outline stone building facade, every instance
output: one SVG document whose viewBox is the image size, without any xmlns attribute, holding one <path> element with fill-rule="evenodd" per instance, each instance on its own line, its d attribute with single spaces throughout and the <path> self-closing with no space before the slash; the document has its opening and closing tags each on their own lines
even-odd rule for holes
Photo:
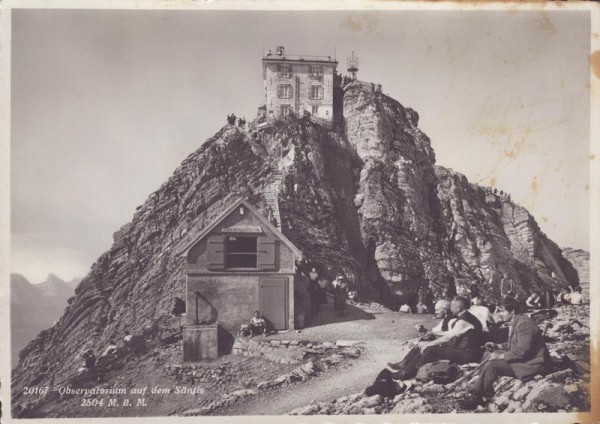
<svg viewBox="0 0 600 424">
<path fill-rule="evenodd" d="M 334 85 L 336 80 L 335 75 L 338 62 L 329 56 L 294 56 L 285 54 L 284 47 L 278 47 L 275 54 L 268 53 L 262 60 L 264 86 L 265 90 L 267 117 L 268 121 L 279 120 L 289 115 L 302 116 L 307 113 L 316 118 L 331 122 L 334 114 Z"/>
</svg>

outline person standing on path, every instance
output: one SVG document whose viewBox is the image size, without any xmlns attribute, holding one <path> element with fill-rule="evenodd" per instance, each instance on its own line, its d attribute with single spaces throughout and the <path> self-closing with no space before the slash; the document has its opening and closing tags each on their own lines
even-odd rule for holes
<svg viewBox="0 0 600 424">
<path fill-rule="evenodd" d="M 309 285 L 308 289 L 310 296 L 311 314 L 315 317 L 320 311 L 320 305 L 321 297 L 320 293 L 321 289 L 318 283 L 319 275 L 316 270 L 316 268 L 312 268 L 308 275 L 309 279 Z"/>
<path fill-rule="evenodd" d="M 318 279 L 318 283 L 320 290 L 320 296 L 319 303 L 322 304 L 326 304 L 328 303 L 327 298 L 327 291 L 329 284 L 329 283 L 325 277 L 321 276 L 320 275 Z"/>
<path fill-rule="evenodd" d="M 334 302 L 334 310 L 337 312 L 338 316 L 344 316 L 344 312 L 346 308 L 347 285 L 344 276 L 340 274 L 333 282 Z"/>
</svg>

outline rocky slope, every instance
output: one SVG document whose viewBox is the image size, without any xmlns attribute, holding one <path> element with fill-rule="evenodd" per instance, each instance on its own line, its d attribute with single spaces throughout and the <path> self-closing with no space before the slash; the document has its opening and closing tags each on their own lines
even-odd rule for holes
<svg viewBox="0 0 600 424">
<path fill-rule="evenodd" d="M 494 397 L 484 406 L 479 406 L 475 413 L 498 412 L 512 413 L 533 412 L 579 412 L 590 411 L 591 406 L 590 387 L 590 357 L 589 306 L 562 305 L 555 308 L 537 311 L 530 314 L 544 331 L 545 341 L 549 351 L 552 364 L 546 376 L 538 375 L 531 379 L 524 381 L 506 376 L 498 378 L 494 384 Z M 457 401 L 467 395 L 468 389 L 477 378 L 477 374 L 468 374 L 479 364 L 473 363 L 459 366 L 467 380 L 455 387 L 452 382 L 446 385 L 412 379 L 402 382 L 397 395 L 385 398 L 379 394 L 369 397 L 362 391 L 327 402 L 315 402 L 289 411 L 290 415 L 386 414 L 445 413 L 468 412 L 459 408 Z"/>
<path fill-rule="evenodd" d="M 131 220 L 114 234 L 114 246 L 100 257 L 78 287 L 63 316 L 54 328 L 44 331 L 21 352 L 19 365 L 13 374 L 13 391 L 17 400 L 23 385 L 63 383 L 73 372 L 78 355 L 85 347 L 101 351 L 111 338 L 122 339 L 124 331 L 156 337 L 175 320 L 170 314 L 175 296 L 182 296 L 185 288 L 182 262 L 175 251 L 212 221 L 235 197 L 243 196 L 265 213 L 271 209 L 283 233 L 314 263 L 324 266 L 330 279 L 337 272 L 347 273 L 354 287 L 372 299 L 392 305 L 401 301 L 400 294 L 413 296 L 421 285 L 429 284 L 438 294 L 452 279 L 460 290 L 476 278 L 486 283 L 480 286 L 487 295 L 497 292 L 500 272 L 508 272 L 523 292 L 532 288 L 565 286 L 578 280 L 577 272 L 561 254 L 560 249 L 542 233 L 531 214 L 510 199 L 469 183 L 464 176 L 435 165 L 435 156 L 427 136 L 418 129 L 418 114 L 361 82 L 352 82 L 340 90 L 344 122 L 335 132 L 304 118 L 264 126 L 264 108 L 247 128 L 225 126 L 180 164 L 172 176 L 139 207 Z"/>
<path fill-rule="evenodd" d="M 13 366 L 17 364 L 19 351 L 41 331 L 51 327 L 55 321 L 60 318 L 67 304 L 67 299 L 74 294 L 74 289 L 67 283 L 53 274 L 49 274 L 46 280 L 42 283 L 33 285 L 24 277 L 18 274 L 11 274 L 11 358 Z"/>
</svg>

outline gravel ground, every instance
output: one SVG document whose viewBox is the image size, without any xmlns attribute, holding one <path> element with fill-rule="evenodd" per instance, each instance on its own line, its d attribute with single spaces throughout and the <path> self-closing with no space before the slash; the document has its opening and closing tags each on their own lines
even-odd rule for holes
<svg viewBox="0 0 600 424">
<path fill-rule="evenodd" d="M 234 405 L 216 410 L 214 415 L 280 415 L 315 401 L 323 402 L 361 391 L 371 383 L 388 362 L 398 360 L 405 341 L 416 336 L 415 324 L 423 324 L 429 327 L 438 322 L 430 315 L 405 314 L 394 312 L 369 313 L 359 308 L 349 305 L 345 317 L 336 317 L 331 302 L 326 305 L 313 326 L 297 332 L 289 332 L 267 337 L 271 339 L 291 340 L 298 339 L 334 342 L 340 340 L 353 341 L 364 351 L 359 359 L 349 361 L 334 369 L 330 370 L 307 382 L 290 387 L 268 391 L 238 402 Z"/>
<path fill-rule="evenodd" d="M 323 306 L 323 310 L 308 328 L 297 331 L 282 332 L 268 337 L 258 336 L 253 340 L 308 340 L 318 342 L 350 341 L 362 351 L 360 358 L 344 361 L 304 382 L 296 382 L 240 399 L 234 404 L 217 408 L 213 411 L 213 415 L 279 415 L 315 401 L 328 401 L 363 390 L 389 362 L 399 360 L 404 342 L 416 336 L 415 324 L 433 325 L 436 321 L 429 315 L 402 314 L 383 309 L 369 312 L 366 304 L 359 307 L 348 305 L 345 317 L 338 317 L 333 310 L 331 298 L 329 303 Z M 35 416 L 56 417 L 130 416 L 165 416 L 179 414 L 188 409 L 201 407 L 221 398 L 225 394 L 244 387 L 253 387 L 260 381 L 272 379 L 291 370 L 295 366 L 274 363 L 265 359 L 227 355 L 212 361 L 198 363 L 198 375 L 207 374 L 203 371 L 223 367 L 223 374 L 217 377 L 211 376 L 200 379 L 195 385 L 188 382 L 178 383 L 164 372 L 165 365 L 179 363 L 181 359 L 181 345 L 174 345 L 156 350 L 137 359 L 135 363 L 128 362 L 124 368 L 111 371 L 105 378 L 104 387 L 148 387 L 148 392 L 152 387 L 173 388 L 178 384 L 205 389 L 202 393 L 194 395 L 148 394 L 139 396 L 92 396 L 91 399 L 104 400 L 104 405 L 82 406 L 82 396 L 69 397 L 46 404 Z M 125 398 L 130 398 L 134 405 L 127 407 L 107 407 L 110 398 L 117 398 L 120 406 Z M 138 397 L 146 398 L 146 406 L 135 406 Z"/>
</svg>

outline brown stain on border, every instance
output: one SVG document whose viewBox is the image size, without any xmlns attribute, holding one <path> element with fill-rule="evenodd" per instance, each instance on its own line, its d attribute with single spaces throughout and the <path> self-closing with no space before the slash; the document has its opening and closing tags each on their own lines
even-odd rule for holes
<svg viewBox="0 0 600 424">
<path fill-rule="evenodd" d="M 590 343 L 590 369 L 592 378 L 590 384 L 590 396 L 591 412 L 574 412 L 575 423 L 598 423 L 600 420 L 600 409 L 597 404 L 595 405 L 594 399 L 600 399 L 600 380 L 597 375 L 600 371 L 600 347 L 598 344 Z"/>
<path fill-rule="evenodd" d="M 537 178 L 538 177 L 534 176 L 530 184 L 531 190 L 536 194 L 538 190 L 538 185 Z"/>
<path fill-rule="evenodd" d="M 339 28 L 348 30 L 352 32 L 361 32 L 377 34 L 377 29 L 379 25 L 379 19 L 377 15 L 372 11 L 365 11 L 359 13 L 351 14 L 339 24 Z"/>
<path fill-rule="evenodd" d="M 352 15 L 349 15 L 347 19 L 342 22 L 341 27 L 349 30 L 359 32 L 363 30 L 363 27 L 360 22 L 357 21 L 353 19 Z"/>
<path fill-rule="evenodd" d="M 547 12 L 543 12 L 542 14 L 541 27 L 542 30 L 547 31 L 555 35 L 556 31 L 556 30 L 554 25 L 550 19 L 550 18 Z"/>
<path fill-rule="evenodd" d="M 595 160 L 596 156 L 596 154 L 590 154 L 589 157 L 590 161 L 591 161 Z"/>
<path fill-rule="evenodd" d="M 596 78 L 600 79 L 600 50 L 597 50 L 591 54 L 589 59 L 592 70 Z"/>
</svg>

